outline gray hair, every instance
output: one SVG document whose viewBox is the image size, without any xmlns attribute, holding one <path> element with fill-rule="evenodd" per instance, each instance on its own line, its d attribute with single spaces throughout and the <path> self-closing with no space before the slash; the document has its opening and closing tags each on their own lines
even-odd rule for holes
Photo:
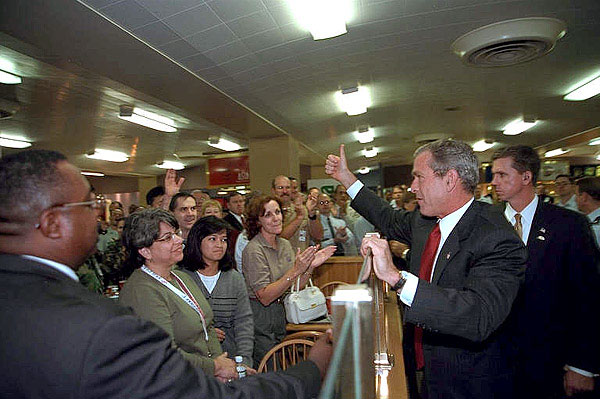
<svg viewBox="0 0 600 399">
<path fill-rule="evenodd" d="M 126 218 L 122 239 L 124 247 L 128 250 L 128 258 L 127 262 L 130 268 L 142 267 L 144 259 L 138 252 L 139 249 L 150 247 L 155 240 L 159 238 L 160 226 L 160 222 L 163 222 L 178 230 L 178 223 L 174 216 L 169 212 L 159 208 L 153 208 L 139 211 L 132 214 Z"/>
<path fill-rule="evenodd" d="M 467 144 L 463 142 L 450 139 L 443 139 L 423 145 L 416 150 L 414 155 L 415 157 L 425 152 L 429 152 L 432 156 L 428 166 L 439 176 L 443 176 L 450 170 L 456 170 L 466 192 L 473 193 L 479 181 L 479 162 L 471 147 Z"/>
<path fill-rule="evenodd" d="M 11 223 L 14 227 L 28 223 L 38 219 L 43 210 L 66 200 L 66 191 L 67 182 L 56 166 L 61 162 L 66 162 L 67 158 L 59 152 L 43 150 L 27 150 L 6 156 L 0 160 L 0 212 L 0 222 L 3 226 L 0 230 L 0 234 L 5 233 L 12 234 L 8 231 L 8 227 Z"/>
</svg>

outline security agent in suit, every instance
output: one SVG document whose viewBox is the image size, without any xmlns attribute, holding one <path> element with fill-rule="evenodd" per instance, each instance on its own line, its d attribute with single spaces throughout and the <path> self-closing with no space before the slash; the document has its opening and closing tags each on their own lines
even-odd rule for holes
<svg viewBox="0 0 600 399">
<path fill-rule="evenodd" d="M 529 253 L 524 286 L 514 306 L 514 315 L 517 331 L 518 351 L 515 398 L 560 398 L 594 390 L 594 377 L 600 371 L 600 354 L 598 344 L 600 333 L 598 311 L 600 286 L 598 282 L 597 268 L 600 257 L 585 216 L 573 211 L 543 202 L 540 197 L 535 195 L 534 187 L 540 167 L 540 160 L 535 150 L 528 146 L 518 145 L 499 150 L 493 154 L 493 184 L 500 199 L 507 202 L 501 211 L 520 233 Z"/>
<path fill-rule="evenodd" d="M 310 355 L 311 360 L 282 373 L 273 373 L 224 384 L 195 370 L 172 348 L 169 336 L 155 325 L 141 320 L 129 310 L 86 290 L 78 282 L 74 271 L 94 249 L 97 237 L 96 228 L 97 211 L 105 205 L 91 195 L 90 186 L 77 169 L 60 153 L 39 150 L 22 152 L 4 157 L 0 162 L 0 259 L 1 302 L 0 313 L 0 350 L 2 354 L 0 388 L 3 397 L 34 398 L 216 398 L 313 397 L 317 392 L 331 352 L 327 344 L 322 342 L 314 346 Z"/>
<path fill-rule="evenodd" d="M 412 190 L 416 195 L 420 207 L 413 212 L 394 211 L 388 204 L 362 185 L 347 167 L 343 146 L 340 147 L 340 156 L 329 155 L 326 164 L 326 172 L 346 186 L 352 199 L 352 207 L 383 232 L 386 237 L 408 243 L 411 248 L 410 272 L 398 272 L 393 265 L 389 248 L 385 240 L 374 238 L 364 238 L 361 251 L 371 250 L 373 254 L 373 267 L 377 276 L 392 286 L 406 306 L 404 315 L 406 326 L 404 357 L 408 373 L 414 373 L 415 344 L 411 333 L 422 327 L 422 347 L 424 358 L 422 397 L 430 398 L 512 398 L 512 359 L 508 331 L 504 325 L 522 280 L 526 256 L 525 248 L 509 224 L 487 204 L 474 201 L 473 193 L 478 180 L 478 162 L 470 146 L 457 141 L 445 140 L 432 143 L 418 149 L 414 160 Z M 419 278 L 422 258 L 433 257 L 434 250 L 424 250 L 430 234 L 435 230 L 439 219 L 440 240 L 431 278 Z M 416 397 L 413 389 L 411 396 Z"/>
<path fill-rule="evenodd" d="M 233 192 L 227 195 L 227 204 L 228 213 L 224 216 L 224 220 L 225 220 L 236 230 L 240 232 L 244 229 L 242 222 L 242 218 L 244 211 L 245 204 L 244 197 L 239 192 Z"/>
</svg>

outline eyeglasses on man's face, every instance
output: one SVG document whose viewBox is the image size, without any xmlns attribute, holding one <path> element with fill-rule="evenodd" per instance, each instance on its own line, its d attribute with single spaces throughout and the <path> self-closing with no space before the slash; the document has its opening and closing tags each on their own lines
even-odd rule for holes
<svg viewBox="0 0 600 399">
<path fill-rule="evenodd" d="M 320 206 L 321 205 L 325 205 L 330 203 L 330 201 L 328 200 L 323 200 L 319 201 Z"/>
<path fill-rule="evenodd" d="M 155 242 L 159 242 L 170 243 L 176 238 L 180 238 L 181 230 L 177 230 L 177 231 L 165 233 L 164 235 L 155 240 Z"/>
<path fill-rule="evenodd" d="M 43 210 L 45 211 L 51 209 L 55 209 L 55 208 L 68 210 L 69 209 L 80 206 L 85 206 L 89 207 L 98 213 L 105 209 L 107 202 L 103 195 L 96 195 L 95 199 L 87 201 L 80 202 L 62 203 L 51 206 Z M 40 228 L 40 224 L 38 223 L 33 226 L 37 229 Z"/>
</svg>

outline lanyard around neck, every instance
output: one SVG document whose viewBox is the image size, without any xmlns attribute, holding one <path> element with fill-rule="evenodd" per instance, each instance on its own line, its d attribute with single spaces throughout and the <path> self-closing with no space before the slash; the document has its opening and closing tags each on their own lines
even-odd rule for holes
<svg viewBox="0 0 600 399">
<path fill-rule="evenodd" d="M 155 273 L 146 266 L 144 265 L 141 270 L 152 277 L 170 290 L 174 293 L 190 306 L 200 316 L 205 337 L 205 340 L 208 341 L 209 339 L 207 331 L 206 324 L 203 312 L 199 305 L 185 284 L 177 275 L 172 272 L 170 272 L 175 279 L 182 290 L 178 289 L 161 276 Z"/>
</svg>

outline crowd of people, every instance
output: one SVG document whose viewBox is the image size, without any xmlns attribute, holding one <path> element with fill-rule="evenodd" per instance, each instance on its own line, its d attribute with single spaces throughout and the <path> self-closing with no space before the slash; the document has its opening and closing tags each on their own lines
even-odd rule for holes
<svg viewBox="0 0 600 399">
<path fill-rule="evenodd" d="M 51 364 L 52 358 L 87 359 L 90 364 L 63 371 L 53 370 L 56 380 L 49 389 L 58 394 L 72 388 L 66 375 L 82 375 L 79 390 L 88 398 L 124 389 L 136 398 L 163 391 L 163 397 L 202 393 L 221 398 L 237 389 L 255 398 L 268 392 L 287 397 L 314 395 L 331 355 L 326 336 L 311 350 L 311 360 L 284 373 L 250 378 L 239 383 L 234 357 L 241 356 L 248 375 L 253 376 L 266 353 L 284 339 L 286 321 L 283 297 L 295 283 L 305 286 L 314 271 L 330 257 L 372 254 L 374 273 L 396 291 L 404 309 L 404 358 L 412 398 L 548 398 L 592 392 L 600 369 L 599 323 L 593 312 L 600 303 L 600 177 L 588 177 L 574 181 L 564 174 L 556 178 L 557 199 L 535 190 L 541 161 L 533 149 L 521 145 L 497 150 L 492 159 L 494 198 L 478 194 L 479 171 L 477 158 L 468 145 L 449 139 L 422 146 L 415 154 L 411 187 L 396 185 L 383 199 L 365 187 L 348 168 L 343 149 L 327 158 L 326 172 L 339 182 L 331 196 L 315 187 L 301 193 L 297 179 L 281 175 L 273 177 L 270 194 L 230 192 L 223 204 L 202 190 L 183 191 L 184 179 L 169 169 L 163 184 L 147 192 L 147 207 L 132 205 L 126 214 L 119 201 L 106 202 L 61 154 L 48 151 L 27 151 L 0 159 L 0 177 L 4 184 L 0 198 L 16 212 L 0 215 L 0 264 L 8 286 L 2 298 L 15 306 L 0 313 L 4 322 L 19 312 L 15 331 L 2 333 L 4 342 L 18 342 L 6 355 Z M 42 375 L 30 387 L 24 374 L 1 367 L 16 384 L 3 392 L 43 391 L 46 380 Z M 52 356 L 41 358 L 37 352 L 45 343 L 46 322 L 62 332 L 53 337 Z M 182 381 L 178 388 L 156 380 L 157 376 Z M 119 300 L 104 302 L 92 292 L 105 293 Z M 99 353 L 109 341 L 114 353 Z M 151 366 L 149 370 L 131 366 L 132 362 Z M 377 229 L 383 238 L 364 235 Z M 63 330 L 76 319 L 78 328 Z M 142 378 L 134 388 L 130 378 Z M 89 290 L 74 287 L 77 280 Z M 29 349 L 23 339 L 35 343 Z M 106 365 L 119 356 L 115 366 Z"/>
</svg>

